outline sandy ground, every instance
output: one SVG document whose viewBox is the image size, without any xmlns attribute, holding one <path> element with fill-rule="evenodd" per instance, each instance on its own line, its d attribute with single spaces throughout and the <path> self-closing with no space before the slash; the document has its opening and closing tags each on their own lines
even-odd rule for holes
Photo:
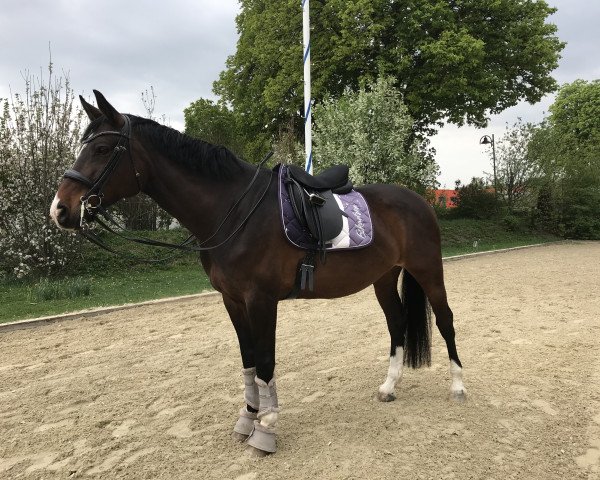
<svg viewBox="0 0 600 480">
<path fill-rule="evenodd" d="M 229 437 L 243 396 L 236 338 L 218 296 L 178 304 L 145 307 L 20 331 L 0 333 L 0 478 L 215 479 L 549 479 L 600 479 L 600 243 L 578 243 L 543 247 L 446 263 L 446 281 L 456 322 L 458 350 L 464 364 L 468 401 L 460 405 L 450 401 L 446 349 L 438 332 L 434 332 L 432 368 L 406 372 L 394 402 L 382 405 L 373 397 L 387 370 L 388 333 L 371 289 L 338 301 L 294 301 L 280 304 L 278 339 L 278 387 L 282 410 L 277 454 L 262 460 L 252 457 Z"/>
</svg>

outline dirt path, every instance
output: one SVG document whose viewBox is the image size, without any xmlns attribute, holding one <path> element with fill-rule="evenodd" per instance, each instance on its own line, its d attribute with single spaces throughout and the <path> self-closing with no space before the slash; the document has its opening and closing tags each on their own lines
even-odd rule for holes
<svg viewBox="0 0 600 480">
<path fill-rule="evenodd" d="M 450 301 L 455 314 L 459 353 L 464 364 L 468 403 L 455 405 L 448 400 L 449 381 L 445 348 L 438 332 L 434 332 L 433 367 L 405 373 L 396 402 L 381 404 L 373 397 L 387 370 L 388 333 L 371 289 L 348 298 L 332 301 L 297 301 L 281 303 L 278 336 L 278 387 L 282 408 L 278 454 L 262 460 L 249 457 L 229 436 L 243 398 L 239 357 L 234 331 L 217 296 L 185 303 L 146 307 L 0 335 L 0 478 L 217 479 L 561 479 L 600 479 L 600 242 L 550 246 L 452 262 L 445 264 Z"/>
</svg>

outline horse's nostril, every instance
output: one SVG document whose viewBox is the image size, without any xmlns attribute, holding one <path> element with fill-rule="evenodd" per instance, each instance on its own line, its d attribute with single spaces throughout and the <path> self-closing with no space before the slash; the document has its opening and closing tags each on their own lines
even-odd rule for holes
<svg viewBox="0 0 600 480">
<path fill-rule="evenodd" d="M 59 202 L 56 207 L 57 209 L 57 220 L 61 223 L 62 223 L 67 220 L 68 216 L 68 210 L 67 206 Z"/>
</svg>

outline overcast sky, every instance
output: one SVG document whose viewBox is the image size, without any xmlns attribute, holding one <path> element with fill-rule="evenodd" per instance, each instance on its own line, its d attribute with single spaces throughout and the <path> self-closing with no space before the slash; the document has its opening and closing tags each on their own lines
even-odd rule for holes
<svg viewBox="0 0 600 480">
<path fill-rule="evenodd" d="M 183 109 L 199 97 L 212 98 L 212 83 L 223 69 L 226 57 L 234 52 L 237 39 L 235 17 L 239 10 L 238 0 L 171 0 L 167 1 L 115 0 L 92 1 L 88 0 L 2 0 L 0 14 L 0 98 L 7 97 L 10 91 L 20 93 L 24 90 L 22 74 L 26 71 L 47 77 L 48 52 L 50 43 L 55 70 L 67 72 L 75 93 L 90 97 L 93 89 L 98 89 L 121 111 L 145 115 L 140 93 L 153 86 L 157 96 L 155 114 L 165 114 L 172 127 L 183 129 Z M 456 178 L 468 182 L 472 176 L 481 176 L 491 170 L 487 149 L 477 143 L 482 135 L 494 133 L 499 141 L 507 122 L 512 125 L 519 116 L 526 121 L 539 122 L 554 98 L 549 96 L 537 105 L 522 104 L 493 117 L 487 130 L 446 126 L 432 140 L 442 172 L 439 181 L 450 189 Z M 597 49 L 600 44 L 600 0 L 548 0 L 560 10 L 550 20 L 559 26 L 559 37 L 568 43 L 555 76 L 560 83 L 570 82 L 578 78 L 589 80 L 600 78 L 600 61 Z"/>
</svg>

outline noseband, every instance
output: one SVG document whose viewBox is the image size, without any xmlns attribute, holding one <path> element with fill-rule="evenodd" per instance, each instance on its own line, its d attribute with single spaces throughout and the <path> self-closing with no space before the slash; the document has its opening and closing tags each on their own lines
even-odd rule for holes
<svg viewBox="0 0 600 480">
<path fill-rule="evenodd" d="M 93 181 L 79 172 L 73 169 L 69 169 L 63 174 L 63 178 L 67 178 L 79 182 L 90 189 L 80 197 L 81 207 L 81 225 L 83 225 L 85 211 L 93 216 L 96 210 L 101 206 L 104 195 L 102 189 L 114 172 L 119 163 L 122 153 L 130 149 L 131 125 L 130 119 L 127 115 L 123 115 L 125 122 L 120 131 L 105 131 L 94 134 L 82 139 L 81 144 L 86 145 L 101 136 L 112 135 L 116 135 L 120 137 L 118 142 L 113 151 L 112 155 L 97 179 Z M 133 171 L 139 191 L 141 191 L 141 187 L 139 181 L 139 173 L 136 171 L 131 154 L 129 154 Z"/>
</svg>

